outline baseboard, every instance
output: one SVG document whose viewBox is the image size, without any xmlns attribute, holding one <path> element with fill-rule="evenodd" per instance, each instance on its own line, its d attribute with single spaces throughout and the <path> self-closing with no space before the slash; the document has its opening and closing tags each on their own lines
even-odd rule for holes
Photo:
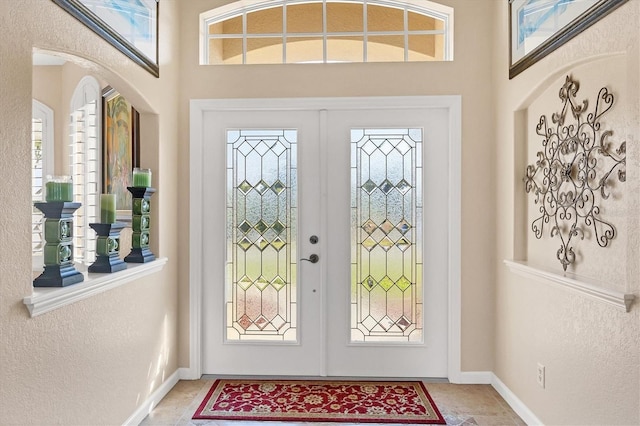
<svg viewBox="0 0 640 426">
<path fill-rule="evenodd" d="M 449 382 L 457 384 L 491 384 L 492 382 L 493 373 L 489 371 L 472 371 L 470 372 L 462 372 L 450 373 Z"/>
<path fill-rule="evenodd" d="M 521 418 L 528 426 L 537 425 L 544 425 L 535 415 L 494 373 L 491 373 L 492 377 L 491 384 L 494 388 L 510 406 Z"/>
<path fill-rule="evenodd" d="M 123 424 L 123 426 L 138 426 L 154 408 L 175 385 L 180 379 L 180 369 L 178 369 L 153 392 L 135 411 Z"/>
<path fill-rule="evenodd" d="M 197 380 L 201 378 L 201 375 L 192 368 L 179 368 L 178 371 L 180 380 Z"/>
</svg>

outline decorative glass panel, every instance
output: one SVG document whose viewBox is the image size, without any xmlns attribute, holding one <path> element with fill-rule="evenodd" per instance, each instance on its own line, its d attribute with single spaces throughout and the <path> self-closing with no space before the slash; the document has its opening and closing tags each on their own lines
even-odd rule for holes
<svg viewBox="0 0 640 426">
<path fill-rule="evenodd" d="M 296 263 L 295 248 L 297 211 L 296 207 L 297 185 L 296 180 L 297 130 L 228 130 L 227 135 L 227 260 L 225 293 L 226 309 L 226 340 L 231 341 L 272 341 L 297 342 L 296 319 L 297 300 L 295 269 Z"/>
<path fill-rule="evenodd" d="M 352 129 L 351 134 L 351 225 L 352 232 L 351 279 L 351 341 L 356 343 L 373 342 L 422 342 L 422 230 L 422 129 Z"/>
</svg>

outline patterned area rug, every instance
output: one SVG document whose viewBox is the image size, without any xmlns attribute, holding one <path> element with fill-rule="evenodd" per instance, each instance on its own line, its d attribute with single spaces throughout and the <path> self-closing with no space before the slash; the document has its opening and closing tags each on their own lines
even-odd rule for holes
<svg viewBox="0 0 640 426">
<path fill-rule="evenodd" d="M 386 382 L 370 381 L 308 381 L 286 380 L 273 381 L 261 380 L 217 380 L 195 413 L 192 419 L 321 422 L 442 424 L 446 423 L 423 384 L 418 381 Z"/>
</svg>

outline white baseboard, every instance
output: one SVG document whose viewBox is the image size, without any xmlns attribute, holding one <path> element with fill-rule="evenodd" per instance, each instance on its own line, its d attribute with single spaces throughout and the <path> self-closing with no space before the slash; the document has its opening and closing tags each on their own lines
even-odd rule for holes
<svg viewBox="0 0 640 426">
<path fill-rule="evenodd" d="M 470 372 L 458 372 L 455 374 L 451 374 L 449 378 L 449 383 L 462 384 L 491 384 L 492 382 L 493 373 L 489 371 L 472 371 Z"/>
<path fill-rule="evenodd" d="M 123 426 L 138 426 L 172 388 L 173 388 L 180 378 L 180 369 L 178 369 L 153 392 L 135 411 L 123 424 Z"/>
<path fill-rule="evenodd" d="M 491 371 L 472 371 L 470 372 L 456 372 L 450 375 L 449 379 L 450 383 L 461 384 L 490 384 L 502 397 L 509 405 L 521 418 L 526 424 L 530 426 L 543 424 L 527 406 Z"/>
<path fill-rule="evenodd" d="M 536 416 L 513 392 L 492 372 L 492 377 L 491 384 L 494 388 L 511 407 L 521 418 L 528 426 L 539 425 L 544 425 Z"/>
<path fill-rule="evenodd" d="M 179 368 L 178 371 L 180 380 L 197 380 L 201 378 L 201 374 L 200 373 L 195 371 L 195 369 L 191 368 Z"/>
</svg>

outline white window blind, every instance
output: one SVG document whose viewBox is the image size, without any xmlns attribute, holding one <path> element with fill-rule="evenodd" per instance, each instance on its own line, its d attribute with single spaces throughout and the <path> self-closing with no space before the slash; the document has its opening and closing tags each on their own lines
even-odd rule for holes
<svg viewBox="0 0 640 426">
<path fill-rule="evenodd" d="M 95 261 L 96 239 L 95 232 L 89 227 L 89 223 L 99 222 L 99 207 L 97 201 L 100 183 L 100 150 L 99 146 L 100 124 L 100 91 L 98 83 L 94 78 L 89 76 L 83 78 L 76 88 L 71 104 L 70 127 L 70 173 L 73 179 L 74 201 L 83 204 L 76 212 L 74 220 L 74 261 L 89 264 Z"/>
<path fill-rule="evenodd" d="M 54 117 L 53 110 L 47 106 L 36 100 L 32 101 L 32 142 L 31 146 L 32 174 L 32 202 L 39 202 L 44 200 L 44 180 L 45 176 L 52 173 L 53 167 L 53 133 Z M 41 211 L 32 206 L 32 256 L 42 256 L 45 242 L 44 237 L 44 217 Z"/>
</svg>

